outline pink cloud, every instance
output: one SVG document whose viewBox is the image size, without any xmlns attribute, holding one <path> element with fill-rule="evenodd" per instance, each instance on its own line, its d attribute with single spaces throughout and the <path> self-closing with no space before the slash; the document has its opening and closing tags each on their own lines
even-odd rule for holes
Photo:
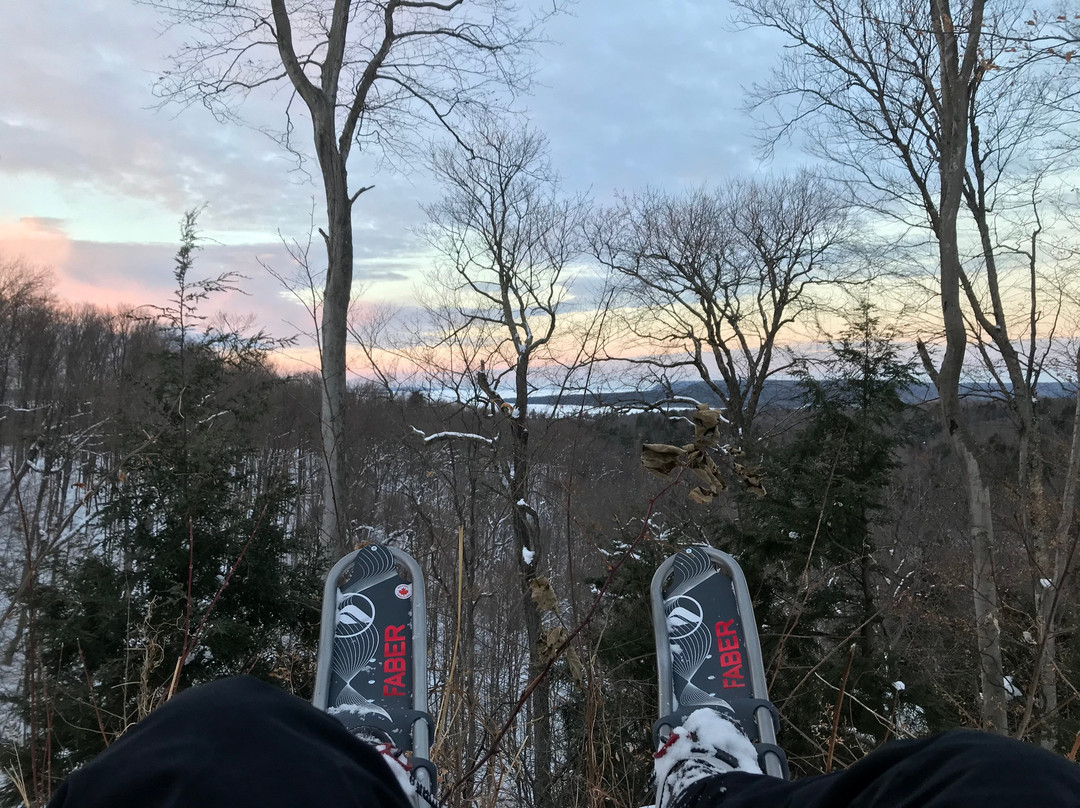
<svg viewBox="0 0 1080 808">
<path fill-rule="evenodd" d="M 71 242 L 64 231 L 62 220 L 37 217 L 23 217 L 16 221 L 0 221 L 0 255 L 10 260 L 21 260 L 31 265 L 56 268 L 64 264 L 69 260 L 71 252 Z"/>
</svg>

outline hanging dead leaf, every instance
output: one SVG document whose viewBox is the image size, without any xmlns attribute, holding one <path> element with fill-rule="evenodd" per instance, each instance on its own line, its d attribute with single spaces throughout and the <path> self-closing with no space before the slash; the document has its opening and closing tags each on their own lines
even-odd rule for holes
<svg viewBox="0 0 1080 808">
<path fill-rule="evenodd" d="M 547 578 L 545 577 L 538 577 L 530 580 L 529 584 L 531 591 L 531 597 L 540 612 L 546 611 L 555 612 L 557 607 L 557 598 Z"/>
<path fill-rule="evenodd" d="M 717 465 L 710 455 L 702 451 L 688 453 L 688 464 L 691 470 L 706 487 L 711 489 L 715 492 L 726 489 L 726 483 Z"/>
<path fill-rule="evenodd" d="M 663 478 L 667 478 L 683 460 L 687 450 L 679 447 L 663 444 L 644 444 L 642 448 L 641 462 L 645 469 Z"/>
<path fill-rule="evenodd" d="M 702 446 L 715 446 L 719 441 L 719 427 L 724 421 L 721 411 L 711 409 L 707 404 L 698 404 L 697 409 L 692 415 L 692 419 L 695 425 L 695 444 Z"/>
<path fill-rule="evenodd" d="M 716 498 L 716 491 L 704 488 L 700 486 L 696 486 L 688 491 L 688 499 L 697 504 L 709 504 Z"/>
<path fill-rule="evenodd" d="M 573 680 L 580 688 L 584 688 L 584 668 L 575 648 L 569 647 L 564 656 L 571 676 Z"/>
<path fill-rule="evenodd" d="M 760 498 L 765 496 L 767 492 L 764 487 L 761 474 L 759 468 L 755 467 L 745 466 L 735 462 L 734 467 L 736 473 L 744 483 L 749 491 L 756 496 Z"/>
<path fill-rule="evenodd" d="M 706 468 L 694 467 L 693 471 L 704 487 L 712 490 L 716 492 L 726 489 L 726 484 L 722 477 L 716 472 Z"/>
<path fill-rule="evenodd" d="M 545 663 L 551 660 L 561 645 L 568 639 L 569 635 L 566 629 L 561 626 L 557 626 L 547 629 L 539 638 L 537 644 L 540 660 Z"/>
</svg>

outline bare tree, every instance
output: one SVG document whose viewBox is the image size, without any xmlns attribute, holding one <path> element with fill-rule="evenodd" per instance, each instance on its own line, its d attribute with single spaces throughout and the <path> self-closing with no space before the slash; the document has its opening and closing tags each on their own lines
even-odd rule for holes
<svg viewBox="0 0 1080 808">
<path fill-rule="evenodd" d="M 530 440 L 531 399 L 539 366 L 550 359 L 560 314 L 570 283 L 568 268 L 580 251 L 580 231 L 585 209 L 582 198 L 563 198 L 547 156 L 545 138 L 531 130 L 506 130 L 495 122 L 477 127 L 473 156 L 451 146 L 436 150 L 431 165 L 446 190 L 445 198 L 426 209 L 430 222 L 425 234 L 443 257 L 441 266 L 429 279 L 448 316 L 440 341 L 459 340 L 477 347 L 473 365 L 461 369 L 471 380 L 479 397 L 500 425 L 496 446 L 507 448 L 497 458 L 510 517 L 529 651 L 529 678 L 536 681 L 556 645 L 549 635 L 556 605 L 546 578 L 538 574 L 546 560 L 543 537 L 553 528 L 541 524 L 540 509 L 535 508 Z M 552 805 L 552 725 L 549 682 L 545 678 L 536 685 L 529 703 L 532 748 L 531 787 L 534 805 Z"/>
<path fill-rule="evenodd" d="M 294 144 L 293 102 L 298 97 L 311 121 L 313 144 L 326 199 L 326 228 L 321 230 L 327 253 L 321 329 L 322 429 L 324 473 L 322 525 L 323 539 L 338 554 L 346 550 L 343 412 L 346 399 L 346 336 L 353 275 L 353 208 L 359 196 L 373 187 L 349 180 L 350 156 L 370 148 L 383 157 L 408 151 L 412 129 L 433 122 L 452 131 L 471 110 L 491 104 L 495 87 L 524 88 L 529 78 L 519 59 L 531 43 L 537 20 L 522 23 L 508 0 L 325 0 L 290 4 L 283 0 L 239 0 L 222 4 L 199 0 L 142 0 L 192 30 L 192 38 L 174 57 L 175 68 L 162 76 L 157 90 L 166 101 L 187 104 L 202 102 L 221 120 L 240 120 L 236 104 L 258 89 L 284 84 L 292 89 L 280 141 L 302 161 L 302 152 Z"/>
<path fill-rule="evenodd" d="M 1062 123 L 1060 99 L 1072 92 L 1056 73 L 1068 60 L 1053 65 L 1020 46 L 1031 12 L 1015 4 L 984 12 L 984 0 L 935 0 L 926 6 L 899 6 L 875 0 L 838 0 L 819 5 L 793 0 L 736 0 L 744 23 L 775 28 L 794 43 L 770 84 L 756 88 L 754 102 L 778 109 L 780 122 L 769 137 L 781 137 L 795 125 L 806 125 L 813 152 L 841 166 L 857 198 L 877 215 L 932 234 L 945 350 L 936 365 L 924 343 L 919 343 L 925 366 L 938 388 L 942 418 L 961 469 L 967 494 L 969 534 L 973 555 L 972 578 L 984 726 L 1007 732 L 1000 632 L 1002 623 L 993 565 L 994 526 L 989 483 L 959 397 L 966 356 L 972 343 L 1005 399 L 1018 427 L 1024 532 L 1033 550 L 1033 575 L 1053 583 L 1044 594 L 1036 584 L 1036 631 L 1044 647 L 1053 646 L 1045 601 L 1058 599 L 1052 588 L 1067 574 L 1050 537 L 1055 533 L 1045 485 L 1047 468 L 1040 444 L 1036 392 L 1048 340 L 1053 341 L 1055 315 L 1046 313 L 1045 283 L 1039 278 L 1044 224 L 1039 212 L 1047 172 L 1062 170 L 1061 153 L 1050 141 Z M 1057 702 L 1047 682 L 1043 684 L 1048 706 Z"/>
<path fill-rule="evenodd" d="M 645 359 L 631 359 L 662 368 L 691 367 L 721 401 L 739 439 L 750 443 L 766 380 L 790 366 L 777 358 L 779 335 L 820 303 L 813 294 L 816 287 L 849 278 L 855 273 L 842 259 L 852 228 L 847 206 L 824 181 L 806 172 L 769 182 L 734 181 L 715 191 L 700 189 L 677 195 L 651 190 L 632 196 L 594 218 L 590 228 L 590 251 L 597 260 L 617 275 L 626 307 L 633 315 L 628 328 L 652 350 Z"/>
</svg>

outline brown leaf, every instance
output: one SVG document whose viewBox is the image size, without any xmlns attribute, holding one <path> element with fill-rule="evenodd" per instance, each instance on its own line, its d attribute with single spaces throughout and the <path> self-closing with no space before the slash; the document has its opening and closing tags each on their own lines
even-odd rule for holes
<svg viewBox="0 0 1080 808">
<path fill-rule="evenodd" d="M 642 449 L 641 462 L 645 469 L 666 479 L 683 460 L 688 450 L 679 447 L 663 444 L 644 444 Z"/>
<path fill-rule="evenodd" d="M 707 504 L 712 502 L 716 496 L 715 490 L 711 490 L 698 486 L 691 489 L 688 493 L 688 499 L 698 504 Z"/>
<path fill-rule="evenodd" d="M 584 688 L 584 668 L 575 648 L 571 646 L 567 650 L 565 654 L 565 659 L 571 676 L 574 682 L 580 687 Z"/>
<path fill-rule="evenodd" d="M 710 455 L 699 451 L 691 453 L 688 457 L 688 465 L 701 482 L 707 486 L 715 489 L 722 490 L 726 488 L 726 484 L 717 465 Z"/>
<path fill-rule="evenodd" d="M 691 469 L 704 486 L 713 490 L 724 490 L 726 485 L 722 477 L 716 471 L 698 466 L 696 466 Z"/>
<path fill-rule="evenodd" d="M 560 646 L 568 639 L 569 635 L 566 629 L 561 626 L 557 626 L 549 629 L 539 637 L 537 643 L 539 656 L 541 661 L 546 663 L 552 659 Z"/>
<path fill-rule="evenodd" d="M 704 446 L 714 446 L 719 440 L 719 428 L 723 420 L 721 412 L 710 408 L 704 404 L 699 404 L 696 411 L 692 414 L 692 419 L 695 425 L 695 443 Z"/>
<path fill-rule="evenodd" d="M 756 496 L 760 498 L 766 496 L 766 491 L 763 484 L 760 469 L 756 467 L 749 467 L 735 462 L 734 467 L 736 473 L 744 483 L 749 491 Z"/>
<path fill-rule="evenodd" d="M 538 577 L 529 581 L 529 585 L 531 590 L 531 597 L 540 612 L 555 612 L 557 607 L 557 598 L 547 578 L 545 577 Z"/>
</svg>

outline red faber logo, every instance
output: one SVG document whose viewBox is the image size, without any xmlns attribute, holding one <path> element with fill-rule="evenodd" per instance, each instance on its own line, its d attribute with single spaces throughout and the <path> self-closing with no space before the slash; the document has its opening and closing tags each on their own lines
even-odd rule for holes
<svg viewBox="0 0 1080 808">
<path fill-rule="evenodd" d="M 714 627 L 720 664 L 723 669 L 723 688 L 738 688 L 746 685 L 742 671 L 742 659 L 738 635 L 733 626 L 735 620 L 717 621 Z"/>
<path fill-rule="evenodd" d="M 382 691 L 384 696 L 407 696 L 405 679 L 407 671 L 405 625 L 400 626 L 387 626 L 384 631 L 384 653 L 383 668 L 385 676 Z"/>
</svg>

